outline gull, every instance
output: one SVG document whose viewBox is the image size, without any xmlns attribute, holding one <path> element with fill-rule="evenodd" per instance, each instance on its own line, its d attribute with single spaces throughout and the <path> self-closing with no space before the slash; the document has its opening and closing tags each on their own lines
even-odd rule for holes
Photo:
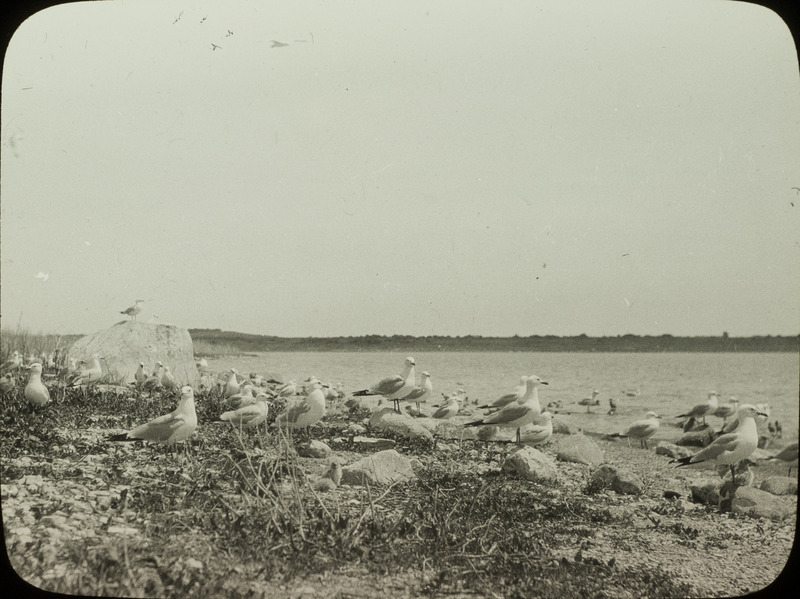
<svg viewBox="0 0 800 599">
<path fill-rule="evenodd" d="M 587 413 L 591 412 L 591 407 L 599 405 L 600 401 L 597 399 L 597 395 L 601 392 L 596 388 L 592 390 L 592 394 L 590 398 L 585 398 L 580 400 L 577 404 L 587 407 Z"/>
<path fill-rule="evenodd" d="M 321 419 L 325 412 L 325 400 L 320 381 L 314 379 L 310 385 L 311 391 L 304 399 L 288 407 L 285 411 L 278 415 L 272 426 L 285 427 L 295 429 L 308 427 L 314 424 Z"/>
<path fill-rule="evenodd" d="M 208 363 L 206 359 L 207 358 L 200 358 L 199 361 L 196 357 L 195 359 L 197 368 L 201 370 L 207 370 L 209 367 Z"/>
<path fill-rule="evenodd" d="M 287 398 L 292 396 L 296 394 L 297 390 L 296 383 L 293 379 L 280 387 L 277 391 L 277 397 L 282 398 Z"/>
<path fill-rule="evenodd" d="M 327 492 L 332 491 L 338 487 L 341 482 L 342 474 L 342 467 L 340 459 L 337 457 L 332 457 L 327 471 L 315 482 L 314 487 L 315 491 Z"/>
<path fill-rule="evenodd" d="M 5 394 L 9 392 L 14 389 L 15 385 L 15 380 L 10 372 L 8 373 L 1 378 L 0 379 L 0 393 Z"/>
<path fill-rule="evenodd" d="M 191 386 L 182 387 L 179 403 L 175 410 L 168 414 L 158 417 L 127 432 L 107 437 L 111 441 L 134 441 L 141 440 L 170 445 L 184 441 L 190 437 L 197 427 L 197 417 L 195 409 L 194 395 Z"/>
<path fill-rule="evenodd" d="M 7 370 L 13 370 L 18 369 L 22 367 L 23 363 L 22 357 L 19 351 L 14 350 L 10 358 L 0 366 L 0 372 L 3 372 Z"/>
<path fill-rule="evenodd" d="M 758 441 L 758 433 L 754 417 L 764 414 L 751 404 L 743 404 L 738 409 L 737 414 L 739 425 L 736 430 L 730 433 L 721 435 L 705 448 L 691 456 L 670 461 L 671 463 L 678 462 L 680 466 L 712 460 L 720 464 L 726 464 L 730 466 L 731 476 L 735 481 L 735 464 L 751 455 L 757 447 Z"/>
<path fill-rule="evenodd" d="M 719 417 L 725 420 L 736 414 L 738 408 L 739 402 L 735 397 L 731 397 L 729 404 L 720 405 L 715 409 L 712 415 Z"/>
<path fill-rule="evenodd" d="M 460 400 L 457 394 L 452 394 L 441 407 L 432 414 L 432 417 L 438 419 L 447 419 L 451 418 L 457 414 L 459 410 L 459 404 Z"/>
<path fill-rule="evenodd" d="M 789 444 L 776 454 L 766 459 L 769 460 L 780 460 L 789 463 L 789 476 L 791 473 L 792 467 L 797 467 L 798 455 L 798 442 L 796 441 Z"/>
<path fill-rule="evenodd" d="M 234 409 L 253 404 L 255 402 L 254 387 L 249 384 L 242 385 L 241 391 L 227 398 L 228 404 Z"/>
<path fill-rule="evenodd" d="M 648 448 L 647 443 L 647 439 L 653 435 L 658 429 L 660 424 L 659 420 L 661 417 L 654 412 L 648 411 L 645 415 L 644 419 L 633 422 L 624 433 L 614 433 L 609 437 L 625 437 L 638 439 L 642 448 Z"/>
<path fill-rule="evenodd" d="M 141 305 L 139 305 L 145 301 L 137 298 L 134 305 L 130 307 L 125 310 L 120 312 L 122 314 L 127 315 L 132 317 L 132 320 L 136 320 L 136 316 L 141 312 Z"/>
<path fill-rule="evenodd" d="M 161 378 L 161 385 L 166 389 L 170 391 L 174 389 L 180 388 L 173 374 L 168 366 L 164 366 L 164 371 Z"/>
<path fill-rule="evenodd" d="M 689 411 L 676 417 L 677 418 L 695 418 L 702 417 L 704 426 L 706 424 L 705 419 L 706 415 L 711 414 L 718 408 L 718 399 L 716 391 L 710 391 L 708 394 L 708 398 L 706 402 L 701 404 L 696 405 Z"/>
<path fill-rule="evenodd" d="M 161 371 L 163 367 L 163 363 L 157 360 L 156 365 L 154 370 L 150 376 L 145 380 L 143 384 L 143 388 L 152 394 L 153 391 L 157 389 L 161 386 Z"/>
<path fill-rule="evenodd" d="M 102 376 L 102 369 L 100 362 L 101 357 L 97 354 L 93 354 L 90 367 L 82 370 L 76 378 L 72 381 L 71 386 L 75 387 L 83 385 L 90 385 L 99 381 Z"/>
<path fill-rule="evenodd" d="M 234 425 L 250 428 L 257 426 L 266 420 L 268 415 L 268 397 L 266 393 L 259 393 L 253 403 L 239 407 L 238 409 L 222 413 L 219 418 L 220 421 L 227 421 Z"/>
<path fill-rule="evenodd" d="M 531 446 L 536 446 L 545 443 L 551 436 L 553 431 L 552 414 L 549 412 L 543 412 L 534 422 L 533 426 L 522 432 L 521 437 L 522 443 Z"/>
<path fill-rule="evenodd" d="M 511 403 L 519 401 L 526 391 L 526 384 L 527 376 L 521 376 L 520 381 L 514 392 L 504 395 L 490 403 L 482 406 L 477 406 L 481 409 L 493 409 L 498 410 Z"/>
<path fill-rule="evenodd" d="M 134 376 L 137 386 L 142 386 L 147 379 L 147 375 L 144 371 L 144 362 L 140 362 L 137 370 Z"/>
<path fill-rule="evenodd" d="M 392 400 L 395 404 L 395 410 L 399 413 L 399 399 L 410 393 L 415 386 L 416 381 L 415 376 L 415 362 L 413 357 L 407 357 L 405 361 L 403 372 L 401 374 L 385 378 L 369 388 L 353 393 L 353 397 L 376 395 L 380 395 L 387 399 Z"/>
<path fill-rule="evenodd" d="M 235 368 L 230 369 L 231 374 L 225 386 L 224 391 L 224 397 L 229 397 L 239 392 L 240 386 L 236 376 L 237 372 Z"/>
<path fill-rule="evenodd" d="M 480 426 L 494 423 L 502 428 L 517 428 L 517 444 L 521 446 L 521 434 L 520 429 L 524 426 L 533 422 L 542 413 L 536 389 L 541 384 L 549 384 L 535 374 L 527 378 L 525 395 L 516 403 L 509 404 L 497 412 L 490 414 L 479 420 L 466 423 L 465 426 Z"/>
<path fill-rule="evenodd" d="M 616 414 L 616 411 L 618 407 L 618 400 L 610 396 L 609 401 L 609 405 L 610 409 L 607 413 L 608 415 L 612 415 Z"/>
<path fill-rule="evenodd" d="M 24 395 L 30 404 L 37 407 L 42 406 L 50 401 L 50 395 L 48 390 L 41 381 L 42 365 L 38 363 L 34 363 L 29 368 L 31 372 L 30 377 L 24 391 Z"/>
<path fill-rule="evenodd" d="M 402 399 L 405 401 L 411 401 L 415 402 L 417 409 L 417 413 L 421 415 L 420 404 L 427 402 L 433 391 L 433 386 L 428 371 L 423 371 L 421 375 L 421 381 L 420 385 L 415 387 L 409 394 Z"/>
</svg>

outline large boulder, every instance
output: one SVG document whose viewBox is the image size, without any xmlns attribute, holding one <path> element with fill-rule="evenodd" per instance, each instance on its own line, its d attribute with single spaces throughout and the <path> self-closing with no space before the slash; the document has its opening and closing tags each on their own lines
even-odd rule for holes
<svg viewBox="0 0 800 599">
<path fill-rule="evenodd" d="M 556 465 L 552 458 L 533 448 L 525 446 L 514 450 L 504 462 L 501 469 L 505 472 L 514 472 L 526 479 L 537 482 L 546 482 L 551 483 L 557 481 L 557 472 Z"/>
<path fill-rule="evenodd" d="M 751 487 L 741 487 L 736 490 L 730 511 L 754 517 L 762 517 L 772 519 L 781 519 L 796 515 L 797 503 L 795 498 L 775 496 L 768 492 Z"/>
<path fill-rule="evenodd" d="M 141 323 L 132 321 L 117 324 L 107 329 L 87 335 L 77 340 L 68 351 L 68 358 L 83 359 L 87 360 L 94 354 L 98 354 L 104 358 L 101 362 L 104 374 L 108 373 L 108 379 L 123 384 L 133 382 L 135 373 L 140 362 L 144 362 L 146 374 L 154 370 L 156 361 L 161 361 L 164 365 L 169 367 L 177 382 L 182 385 L 187 384 L 198 387 L 200 376 L 194 360 L 193 343 L 188 330 L 170 325 Z"/>
</svg>

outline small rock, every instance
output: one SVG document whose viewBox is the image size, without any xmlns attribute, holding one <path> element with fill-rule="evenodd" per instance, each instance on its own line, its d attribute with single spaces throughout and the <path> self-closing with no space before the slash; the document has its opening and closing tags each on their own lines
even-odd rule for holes
<svg viewBox="0 0 800 599">
<path fill-rule="evenodd" d="M 342 473 L 342 484 L 363 485 L 367 482 L 374 485 L 383 485 L 412 479 L 416 476 L 408 459 L 393 449 L 381 451 L 361 459 L 343 468 Z"/>
<path fill-rule="evenodd" d="M 528 480 L 539 482 L 555 482 L 557 479 L 557 470 L 554 461 L 548 456 L 532 447 L 524 446 L 525 447 L 516 448 L 503 463 L 502 470 L 506 472 L 515 472 Z"/>
<path fill-rule="evenodd" d="M 47 526 L 60 527 L 65 526 L 67 519 L 64 515 L 49 515 L 43 516 L 40 520 L 41 523 Z"/>
<path fill-rule="evenodd" d="M 661 441 L 656 448 L 655 453 L 659 455 L 664 455 L 674 459 L 679 459 L 693 455 L 696 451 L 671 443 L 665 441 Z"/>
<path fill-rule="evenodd" d="M 191 558 L 186 558 L 184 562 L 186 567 L 198 570 L 203 570 L 203 563 L 195 558 Z"/>
<path fill-rule="evenodd" d="M 557 416 L 552 417 L 553 434 L 563 434 L 572 435 L 578 433 L 577 429 L 563 419 Z"/>
<path fill-rule="evenodd" d="M 710 444 L 713 440 L 713 432 L 710 427 L 701 430 L 691 431 L 686 433 L 680 438 L 676 442 L 677 445 L 681 446 L 704 447 Z"/>
<path fill-rule="evenodd" d="M 296 446 L 298 456 L 303 457 L 322 459 L 330 456 L 332 452 L 331 448 L 324 442 L 316 440 L 312 440 L 308 444 Z"/>
<path fill-rule="evenodd" d="M 797 478 L 793 478 L 781 476 L 774 476 L 766 479 L 760 484 L 760 489 L 775 495 L 797 495 L 798 489 L 798 482 Z"/>
<path fill-rule="evenodd" d="M 362 436 L 357 436 L 353 438 L 353 443 L 362 449 L 371 449 L 376 451 L 395 448 L 397 442 L 393 439 L 377 438 Z"/>
<path fill-rule="evenodd" d="M 714 478 L 705 478 L 696 480 L 690 485 L 690 489 L 693 502 L 711 505 L 718 505 L 720 500 L 719 490 L 721 485 L 720 479 Z"/>
<path fill-rule="evenodd" d="M 362 435 L 366 432 L 366 428 L 359 424 L 355 423 L 351 423 L 347 428 L 347 432 L 354 435 Z"/>
<path fill-rule="evenodd" d="M 748 515 L 754 517 L 763 517 L 773 519 L 782 519 L 796 514 L 797 503 L 795 498 L 777 496 L 765 491 L 750 487 L 742 487 L 736 489 L 731 505 L 731 512 Z"/>
<path fill-rule="evenodd" d="M 557 459 L 561 461 L 580 463 L 588 465 L 595 465 L 603 463 L 604 459 L 604 453 L 597 443 L 585 435 L 580 434 L 576 434 L 561 438 L 556 442 Z"/>
<path fill-rule="evenodd" d="M 5 484 L 0 487 L 1 494 L 0 495 L 3 499 L 11 497 L 17 497 L 19 490 L 17 484 Z"/>
<path fill-rule="evenodd" d="M 125 526 L 109 526 L 107 530 L 109 534 L 137 535 L 140 534 L 138 530 L 134 528 Z"/>
</svg>

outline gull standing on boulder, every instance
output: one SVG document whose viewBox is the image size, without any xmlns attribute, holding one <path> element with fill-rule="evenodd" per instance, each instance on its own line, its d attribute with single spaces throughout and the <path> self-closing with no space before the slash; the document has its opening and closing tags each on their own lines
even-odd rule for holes
<svg viewBox="0 0 800 599">
<path fill-rule="evenodd" d="M 639 420 L 632 423 L 624 433 L 614 433 L 609 437 L 625 437 L 638 439 L 640 442 L 640 447 L 647 449 L 647 439 L 653 435 L 658 429 L 660 424 L 659 420 L 661 417 L 654 412 L 650 411 L 645 414 L 645 419 Z"/>
<path fill-rule="evenodd" d="M 111 441 L 135 441 L 140 440 L 170 445 L 184 441 L 190 437 L 197 427 L 197 419 L 193 391 L 190 386 L 184 386 L 181 390 L 181 395 L 178 405 L 174 411 L 143 424 L 127 432 L 107 437 Z"/>
<path fill-rule="evenodd" d="M 33 406 L 39 407 L 44 405 L 50 401 L 50 395 L 48 390 L 41 381 L 42 367 L 41 363 L 34 363 L 29 368 L 31 372 L 30 377 L 24 391 L 24 395 L 28 402 Z"/>
<path fill-rule="evenodd" d="M 415 362 L 413 357 L 407 357 L 405 361 L 403 372 L 401 374 L 385 378 L 369 388 L 353 393 L 353 397 L 380 395 L 387 399 L 392 400 L 395 404 L 395 409 L 399 414 L 399 399 L 404 397 L 410 393 L 414 388 L 416 384 L 415 373 Z"/>
<path fill-rule="evenodd" d="M 526 425 L 532 423 L 542 413 L 536 389 L 541 384 L 549 384 L 536 375 L 531 375 L 526 382 L 526 394 L 516 403 L 509 404 L 499 411 L 488 415 L 481 419 L 464 424 L 467 426 L 480 426 L 493 424 L 505 428 L 516 428 L 517 432 L 516 438 L 517 444 L 521 446 L 521 434 L 520 429 Z"/>
<path fill-rule="evenodd" d="M 750 404 L 743 404 L 738 409 L 737 413 L 739 424 L 736 430 L 730 433 L 721 435 L 705 448 L 691 456 L 670 461 L 670 463 L 678 462 L 680 466 L 712 460 L 720 464 L 730 465 L 731 477 L 735 482 L 735 464 L 751 455 L 757 447 L 758 441 L 758 433 L 755 421 L 755 416 L 765 416 L 756 407 Z"/>
<path fill-rule="evenodd" d="M 127 315 L 132 317 L 132 320 L 136 320 L 136 316 L 141 312 L 141 304 L 145 301 L 140 299 L 136 299 L 134 305 L 130 307 L 125 310 L 120 312 L 122 314 Z"/>
</svg>

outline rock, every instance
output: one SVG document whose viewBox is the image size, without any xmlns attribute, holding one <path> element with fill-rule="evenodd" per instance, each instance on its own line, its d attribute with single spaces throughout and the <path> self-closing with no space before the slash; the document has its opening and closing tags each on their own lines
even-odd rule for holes
<svg viewBox="0 0 800 599">
<path fill-rule="evenodd" d="M 525 447 L 516 448 L 503 463 L 502 468 L 503 472 L 514 472 L 520 475 L 527 480 L 538 482 L 555 482 L 557 479 L 557 471 L 555 463 L 553 459 L 532 447 L 524 446 Z"/>
<path fill-rule="evenodd" d="M 351 423 L 347 428 L 347 433 L 355 435 L 362 435 L 366 432 L 366 428 L 359 424 L 355 423 Z"/>
<path fill-rule="evenodd" d="M 370 426 L 375 429 L 388 431 L 416 440 L 422 439 L 432 441 L 433 437 L 432 433 L 419 423 L 418 419 L 413 419 L 406 415 L 397 413 L 391 408 L 382 408 L 371 415 L 369 422 Z"/>
<path fill-rule="evenodd" d="M 109 534 L 137 535 L 140 534 L 138 530 L 134 528 L 125 526 L 109 526 L 107 530 Z"/>
<path fill-rule="evenodd" d="M 191 557 L 185 559 L 185 563 L 186 567 L 198 570 L 203 570 L 203 563 L 196 559 Z"/>
<path fill-rule="evenodd" d="M 324 442 L 316 440 L 312 440 L 307 444 L 305 444 L 296 446 L 297 455 L 301 457 L 314 458 L 320 459 L 329 457 L 332 452 L 331 448 Z"/>
<path fill-rule="evenodd" d="M 781 519 L 795 515 L 797 506 L 796 498 L 780 497 L 768 492 L 751 487 L 741 487 L 736 489 L 731 505 L 732 512 L 755 517 L 763 517 L 773 519 Z"/>
<path fill-rule="evenodd" d="M 609 464 L 603 464 L 592 473 L 592 480 L 601 482 L 603 486 L 608 487 L 620 494 L 642 494 L 641 482 L 631 473 L 624 469 L 613 466 Z"/>
<path fill-rule="evenodd" d="M 357 436 L 353 438 L 353 443 L 361 449 L 370 449 L 376 451 L 395 448 L 396 444 L 396 441 L 392 439 L 376 438 L 361 436 Z"/>
<path fill-rule="evenodd" d="M 774 476 L 766 479 L 760 484 L 760 489 L 775 495 L 797 495 L 798 489 L 798 482 L 796 478 L 793 478 L 781 476 Z"/>
<path fill-rule="evenodd" d="M 566 434 L 570 435 L 577 434 L 578 430 L 573 426 L 558 416 L 554 416 L 552 419 L 553 433 L 556 434 Z"/>
<path fill-rule="evenodd" d="M 714 478 L 703 478 L 695 481 L 690 485 L 690 489 L 693 502 L 717 506 L 720 500 L 719 490 L 721 485 L 720 479 Z"/>
<path fill-rule="evenodd" d="M 672 489 L 665 489 L 663 492 L 663 497 L 667 499 L 678 499 L 683 495 L 680 491 Z"/>
<path fill-rule="evenodd" d="M 582 434 L 575 434 L 559 439 L 556 443 L 557 459 L 561 461 L 580 463 L 588 465 L 595 465 L 603 463 L 604 459 L 604 453 L 597 443 L 588 437 Z"/>
<path fill-rule="evenodd" d="M 695 451 L 666 441 L 661 441 L 656 448 L 655 453 L 659 455 L 664 455 L 674 459 L 678 459 L 691 456 L 695 453 Z"/>
<path fill-rule="evenodd" d="M 440 419 L 426 418 L 419 421 L 425 420 L 433 424 L 433 431 L 436 435 L 446 439 L 455 440 L 476 440 L 478 431 L 480 427 L 464 427 L 463 425 L 455 423 L 451 421 Z"/>
<path fill-rule="evenodd" d="M 408 459 L 392 449 L 379 452 L 361 459 L 347 466 L 342 469 L 342 484 L 363 485 L 367 483 L 374 485 L 387 485 L 395 482 L 409 480 L 416 476 Z"/>
<path fill-rule="evenodd" d="M 676 442 L 677 445 L 681 446 L 704 447 L 710 444 L 713 440 L 713 432 L 710 427 L 704 429 L 687 432 L 680 438 Z"/>
<path fill-rule="evenodd" d="M 132 382 L 140 361 L 144 362 L 146 372 L 152 372 L 156 360 L 160 360 L 165 366 L 169 366 L 177 382 L 182 385 L 187 384 L 198 387 L 200 378 L 194 359 L 192 338 L 187 330 L 171 325 L 141 323 L 133 321 L 124 321 L 104 330 L 80 338 L 68 349 L 68 358 L 87 359 L 96 353 L 105 358 L 101 363 L 104 373 L 104 379 L 114 383 L 125 384 Z"/>
</svg>

